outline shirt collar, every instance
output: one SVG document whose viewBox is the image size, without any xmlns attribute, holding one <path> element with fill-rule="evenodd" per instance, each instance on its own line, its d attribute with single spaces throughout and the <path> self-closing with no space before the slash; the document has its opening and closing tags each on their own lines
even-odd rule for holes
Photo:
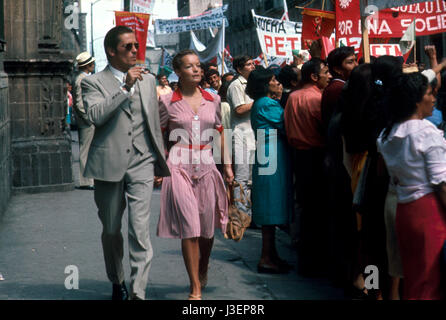
<svg viewBox="0 0 446 320">
<path fill-rule="evenodd" d="M 310 83 L 305 85 L 304 86 L 302 89 L 308 89 L 310 88 L 320 93 L 324 92 L 323 91 L 323 89 L 320 89 L 317 85 Z"/>
<path fill-rule="evenodd" d="M 247 80 L 248 79 L 244 78 L 240 73 L 238 78 L 239 80 L 242 84 L 247 84 Z"/>
<path fill-rule="evenodd" d="M 183 99 L 183 97 L 179 88 L 173 92 L 171 102 L 175 102 L 179 101 Z M 198 87 L 204 99 L 212 102 L 214 99 L 210 93 L 204 90 L 200 87 Z"/>
<path fill-rule="evenodd" d="M 125 73 L 113 67 L 109 64 L 109 67 L 114 76 L 119 80 L 121 84 L 124 82 L 123 80 L 127 73 Z"/>
</svg>

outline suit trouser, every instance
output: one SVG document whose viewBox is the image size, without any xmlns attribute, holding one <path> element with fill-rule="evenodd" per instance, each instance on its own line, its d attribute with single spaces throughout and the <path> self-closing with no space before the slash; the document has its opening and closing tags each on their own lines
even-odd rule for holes
<svg viewBox="0 0 446 320">
<path fill-rule="evenodd" d="M 84 177 L 84 172 L 88 156 L 89 149 L 94 135 L 94 126 L 83 128 L 78 128 L 79 140 L 79 151 L 80 173 L 80 186 L 90 186 L 94 184 L 93 179 Z"/>
<path fill-rule="evenodd" d="M 154 166 L 151 158 L 143 158 L 135 149 L 128 168 L 122 180 L 118 182 L 108 182 L 95 180 L 95 201 L 99 211 L 98 214 L 103 226 L 102 242 L 107 275 L 112 284 L 121 284 L 124 280 L 124 273 L 122 264 L 123 254 L 123 240 L 121 230 L 121 222 L 123 213 L 126 206 L 126 195 L 128 204 L 128 234 L 131 275 L 130 293 L 135 295 L 139 298 L 144 299 L 148 280 L 148 275 L 153 255 L 149 232 L 149 226 L 150 208 L 154 177 Z"/>
</svg>

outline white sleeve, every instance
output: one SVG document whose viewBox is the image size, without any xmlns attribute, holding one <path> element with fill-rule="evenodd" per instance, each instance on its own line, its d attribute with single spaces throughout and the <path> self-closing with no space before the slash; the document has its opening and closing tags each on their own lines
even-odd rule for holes
<svg viewBox="0 0 446 320">
<path fill-rule="evenodd" d="M 431 129 L 425 131 L 422 138 L 421 147 L 421 151 L 424 157 L 426 167 L 427 177 L 432 185 L 437 185 L 442 182 L 446 182 L 446 142 L 443 136 L 438 129 L 433 130 Z"/>
<path fill-rule="evenodd" d="M 436 77 L 436 76 L 435 72 L 431 69 L 428 69 L 423 71 L 422 70 L 422 74 L 426 77 L 427 77 L 429 83 L 431 83 Z"/>
</svg>

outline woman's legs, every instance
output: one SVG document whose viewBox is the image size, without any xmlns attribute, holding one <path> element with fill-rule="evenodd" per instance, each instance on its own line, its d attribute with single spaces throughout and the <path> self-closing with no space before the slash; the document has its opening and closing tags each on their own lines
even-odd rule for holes
<svg viewBox="0 0 446 320">
<path fill-rule="evenodd" d="M 389 300 L 400 300 L 400 292 L 399 294 L 400 286 L 400 278 L 396 277 L 391 277 L 390 280 Z"/>
<path fill-rule="evenodd" d="M 208 239 L 200 237 L 199 240 L 199 249 L 200 253 L 199 264 L 199 279 L 201 283 L 201 286 L 204 287 L 207 283 L 207 275 L 210 255 L 213 246 L 214 238 Z"/>
<path fill-rule="evenodd" d="M 275 226 L 271 225 L 265 225 L 261 227 L 262 231 L 262 248 L 260 261 L 259 265 L 266 265 L 274 267 L 278 267 L 277 266 L 274 262 L 274 252 L 276 251 L 275 246 Z"/>
<path fill-rule="evenodd" d="M 200 255 L 199 242 L 198 238 L 192 238 L 188 239 L 182 239 L 182 249 L 183 257 L 190 281 L 190 294 L 196 297 L 201 296 L 201 287 L 199 279 L 199 263 Z"/>
</svg>

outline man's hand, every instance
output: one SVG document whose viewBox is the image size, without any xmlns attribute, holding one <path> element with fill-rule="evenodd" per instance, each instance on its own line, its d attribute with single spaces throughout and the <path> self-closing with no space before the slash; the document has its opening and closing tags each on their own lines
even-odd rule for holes
<svg viewBox="0 0 446 320">
<path fill-rule="evenodd" d="M 436 49 L 434 45 L 426 45 L 424 48 L 424 50 L 427 56 L 431 59 L 433 59 L 437 57 Z"/>
<path fill-rule="evenodd" d="M 125 83 L 128 88 L 132 88 L 136 81 L 138 80 L 142 81 L 143 80 L 142 75 L 148 73 L 145 69 L 144 67 L 138 66 L 134 66 L 128 70 L 127 75 L 125 82 Z"/>
<path fill-rule="evenodd" d="M 163 180 L 163 177 L 155 177 L 154 182 L 154 187 L 157 187 L 161 185 Z"/>
</svg>

